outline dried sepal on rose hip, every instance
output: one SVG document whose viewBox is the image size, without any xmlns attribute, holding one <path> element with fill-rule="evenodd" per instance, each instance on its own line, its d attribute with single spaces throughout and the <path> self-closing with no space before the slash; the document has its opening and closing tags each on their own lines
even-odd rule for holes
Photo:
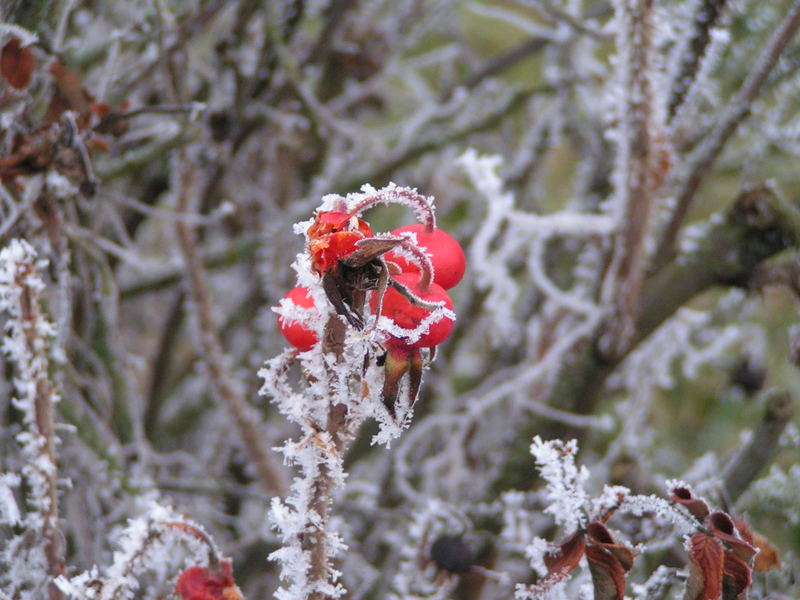
<svg viewBox="0 0 800 600">
<path fill-rule="evenodd" d="M 423 366 L 420 348 L 434 348 L 451 334 L 454 322 L 448 314 L 440 314 L 438 320 L 433 313 L 438 309 L 453 310 L 453 303 L 446 291 L 440 286 L 432 282 L 424 273 L 402 273 L 392 278 L 393 286 L 388 288 L 382 298 L 379 294 L 373 294 L 370 305 L 375 313 L 390 319 L 394 326 L 386 343 L 385 373 L 382 400 L 390 415 L 394 418 L 402 379 L 407 373 L 409 378 L 408 389 L 408 406 L 413 406 L 420 387 Z M 405 335 L 397 330 L 406 331 Z M 425 330 L 425 321 L 429 322 Z"/>
<path fill-rule="evenodd" d="M 369 225 L 355 215 L 332 211 L 321 211 L 316 214 L 314 222 L 307 231 L 307 248 L 310 258 L 312 271 L 321 276 L 323 288 L 334 309 L 355 328 L 362 329 L 364 325 L 362 314 L 366 291 L 377 289 L 381 284 L 385 285 L 387 268 L 380 256 L 400 243 L 400 239 L 375 239 Z"/>
</svg>

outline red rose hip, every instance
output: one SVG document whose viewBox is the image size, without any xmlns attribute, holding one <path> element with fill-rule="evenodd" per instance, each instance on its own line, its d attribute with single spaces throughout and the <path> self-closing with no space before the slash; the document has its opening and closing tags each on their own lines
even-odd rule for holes
<svg viewBox="0 0 800 600">
<path fill-rule="evenodd" d="M 388 317 L 398 326 L 404 329 L 414 330 L 430 315 L 431 311 L 419 306 L 414 305 L 398 291 L 390 286 L 386 291 L 383 300 L 381 315 Z M 393 278 L 398 282 L 404 285 L 421 300 L 432 303 L 444 302 L 447 309 L 453 310 L 453 303 L 446 291 L 439 284 L 431 283 L 428 289 L 424 289 L 420 283 L 421 277 L 419 273 L 401 273 Z M 437 321 L 431 324 L 429 330 L 415 342 L 409 343 L 401 339 L 393 338 L 388 344 L 397 344 L 410 348 L 419 348 L 436 346 L 447 338 L 452 331 L 454 323 L 451 318 L 444 316 Z M 377 310 L 377 294 L 373 294 L 371 305 L 373 311 Z"/>
<path fill-rule="evenodd" d="M 302 351 L 306 351 L 312 348 L 317 342 L 317 337 L 316 333 L 298 322 L 286 319 L 282 315 L 278 315 L 278 325 L 281 332 L 289 343 Z M 296 305 L 303 308 L 309 308 L 314 306 L 314 302 L 306 287 L 295 287 L 286 294 L 283 298 L 290 300 Z"/>
<path fill-rule="evenodd" d="M 414 224 L 395 229 L 391 234 L 398 235 L 411 232 L 416 234 L 418 246 L 430 256 L 434 271 L 434 282 L 446 290 L 455 286 L 462 278 L 466 267 L 466 261 L 464 253 L 459 243 L 451 236 L 439 228 L 428 232 L 423 224 Z M 387 259 L 397 264 L 403 272 L 412 272 L 419 271 L 419 266 L 397 255 L 390 253 L 386 255 Z"/>
</svg>

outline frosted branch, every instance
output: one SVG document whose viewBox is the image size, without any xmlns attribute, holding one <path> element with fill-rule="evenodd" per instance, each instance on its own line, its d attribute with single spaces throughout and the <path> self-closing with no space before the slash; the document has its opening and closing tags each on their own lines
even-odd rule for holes
<svg viewBox="0 0 800 600">
<path fill-rule="evenodd" d="M 12 240 L 8 247 L 0 250 L 0 309 L 8 315 L 1 350 L 15 366 L 17 374 L 13 382 L 18 394 L 13 403 L 23 416 L 24 429 L 16 437 L 26 462 L 22 472 L 29 489 L 27 501 L 33 512 L 26 516 L 25 527 L 41 535 L 46 563 L 46 578 L 51 580 L 62 572 L 64 567 L 63 539 L 59 524 L 56 451 L 56 437 L 54 427 L 54 404 L 60 399 L 49 377 L 48 342 L 55 336 L 55 330 L 40 311 L 40 296 L 46 287 L 38 273 L 47 263 L 37 260 L 35 250 L 24 240 Z M 49 600 L 58 600 L 62 594 L 52 583 L 48 590 Z"/>
</svg>

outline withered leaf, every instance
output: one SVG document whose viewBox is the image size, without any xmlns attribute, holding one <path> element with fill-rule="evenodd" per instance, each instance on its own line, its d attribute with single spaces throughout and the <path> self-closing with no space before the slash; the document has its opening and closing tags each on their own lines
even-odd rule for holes
<svg viewBox="0 0 800 600">
<path fill-rule="evenodd" d="M 754 544 L 759 550 L 755 557 L 754 568 L 757 572 L 766 572 L 781 567 L 781 562 L 778 550 L 775 545 L 771 543 L 768 539 L 757 532 L 753 532 L 753 540 Z"/>
<path fill-rule="evenodd" d="M 751 584 L 752 580 L 750 567 L 744 561 L 737 557 L 731 552 L 726 552 L 724 556 L 723 571 L 723 600 L 738 600 L 741 594 L 743 594 Z"/>
<path fill-rule="evenodd" d="M 710 511 L 704 500 L 694 497 L 690 490 L 682 487 L 673 488 L 671 498 L 673 502 L 682 505 L 699 521 L 703 521 L 708 515 Z"/>
<path fill-rule="evenodd" d="M 724 555 L 721 543 L 714 538 L 703 533 L 697 533 L 690 538 L 690 565 L 684 600 L 718 600 L 722 592 L 722 583 Z"/>
<path fill-rule="evenodd" d="M 16 38 L 11 38 L 3 47 L 2 52 L 0 52 L 0 73 L 8 82 L 10 86 L 16 89 L 21 90 L 27 87 L 30 82 L 32 74 L 36 67 L 37 63 L 33 50 L 30 46 L 23 47 L 20 39 Z"/>
<path fill-rule="evenodd" d="M 780 567 L 781 563 L 778 550 L 772 542 L 758 532 L 753 530 L 751 526 L 743 518 L 736 518 L 734 521 L 736 528 L 742 538 L 752 546 L 758 549 L 753 565 L 754 570 L 758 572 L 766 572 Z"/>
<path fill-rule="evenodd" d="M 553 574 L 562 573 L 561 579 L 576 568 L 585 551 L 586 545 L 582 532 L 577 531 L 562 544 L 558 548 L 555 552 L 544 555 L 544 561 L 549 571 L 547 577 Z"/>
<path fill-rule="evenodd" d="M 595 600 L 623 600 L 625 588 L 625 570 L 618 559 L 610 552 L 599 546 L 590 546 L 585 550 L 593 582 Z"/>
<path fill-rule="evenodd" d="M 84 87 L 79 74 L 67 67 L 62 63 L 56 60 L 50 64 L 49 70 L 53 77 L 56 88 L 44 119 L 48 122 L 55 122 L 64 111 L 74 111 L 79 117 L 79 125 L 85 126 L 90 116 L 93 99 Z"/>
<path fill-rule="evenodd" d="M 544 555 L 544 562 L 549 572 L 534 585 L 526 586 L 527 591 L 533 594 L 545 592 L 566 578 L 569 573 L 578 565 L 586 549 L 586 544 L 583 533 L 580 529 L 572 535 L 553 552 Z"/>
<path fill-rule="evenodd" d="M 723 512 L 716 512 L 709 515 L 707 522 L 707 527 L 716 538 L 721 540 L 727 544 L 736 556 L 749 563 L 756 551 L 754 547 L 744 540 L 737 536 L 734 523 L 730 516 Z"/>
<path fill-rule="evenodd" d="M 624 571 L 628 571 L 633 567 L 634 553 L 630 548 L 616 542 L 611 534 L 603 524 L 597 521 L 588 523 L 586 532 L 590 542 L 593 544 L 601 546 L 612 554 L 619 562 Z"/>
</svg>

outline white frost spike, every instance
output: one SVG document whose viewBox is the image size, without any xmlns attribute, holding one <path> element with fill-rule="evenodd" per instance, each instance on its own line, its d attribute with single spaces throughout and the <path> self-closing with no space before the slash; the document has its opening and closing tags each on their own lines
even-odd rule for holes
<svg viewBox="0 0 800 600">
<path fill-rule="evenodd" d="M 21 523 L 21 514 L 15 499 L 13 489 L 19 486 L 20 482 L 20 477 L 12 473 L 0 474 L 0 524 L 17 525 Z"/>
<path fill-rule="evenodd" d="M 584 467 L 577 468 L 574 461 L 578 450 L 577 440 L 566 442 L 559 440 L 542 441 L 537 435 L 531 445 L 531 453 L 535 459 L 540 474 L 546 482 L 546 493 L 549 505 L 544 510 L 553 516 L 558 524 L 568 531 L 572 531 L 585 525 L 586 519 L 584 514 L 588 501 L 588 496 L 583 486 L 589 475 L 588 470 Z"/>
</svg>

